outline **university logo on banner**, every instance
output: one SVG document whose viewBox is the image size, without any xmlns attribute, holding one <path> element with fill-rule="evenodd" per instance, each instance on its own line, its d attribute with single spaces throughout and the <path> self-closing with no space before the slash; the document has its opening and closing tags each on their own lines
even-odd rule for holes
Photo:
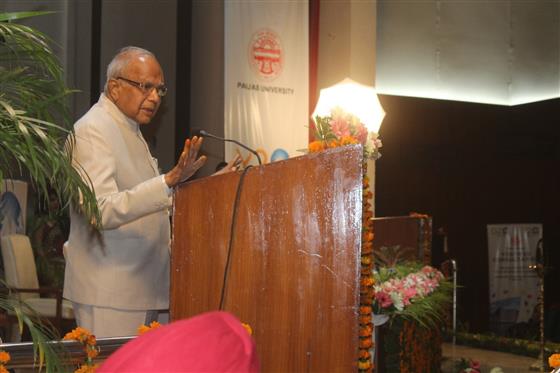
<svg viewBox="0 0 560 373">
<path fill-rule="evenodd" d="M 305 149 L 307 145 L 308 105 L 308 1 L 288 2 L 225 2 L 225 106 L 224 131 L 225 137 L 237 140 L 256 150 L 264 163 L 275 161 L 302 154 L 297 149 Z M 245 165 L 256 163 L 253 155 L 230 143 L 225 143 L 226 159 L 230 159 L 237 153 L 242 155 Z"/>
<path fill-rule="evenodd" d="M 249 45 L 249 53 L 248 60 L 255 73 L 264 80 L 271 81 L 278 77 L 282 71 L 283 63 L 283 51 L 279 35 L 272 30 L 267 29 L 263 29 L 256 32 L 252 38 Z"/>
<path fill-rule="evenodd" d="M 508 224 L 506 225 L 487 225 L 488 243 L 489 277 L 490 323 L 492 331 L 502 334 L 507 333 L 509 329 L 515 328 L 517 324 L 526 323 L 534 316 L 538 300 L 539 279 L 536 271 L 530 267 L 535 265 L 537 259 L 536 252 L 538 243 L 542 236 L 542 224 Z"/>
</svg>

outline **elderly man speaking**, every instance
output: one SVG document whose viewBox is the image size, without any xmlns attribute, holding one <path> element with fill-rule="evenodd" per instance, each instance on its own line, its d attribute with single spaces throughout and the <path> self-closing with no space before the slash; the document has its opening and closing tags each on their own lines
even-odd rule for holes
<svg viewBox="0 0 560 373">
<path fill-rule="evenodd" d="M 197 157 L 203 139 L 194 137 L 185 141 L 184 148 L 175 167 L 164 175 L 160 175 L 156 159 L 152 155 L 138 127 L 149 123 L 156 114 L 167 91 L 162 70 L 155 56 L 149 51 L 135 47 L 127 47 L 118 52 L 108 66 L 105 88 L 98 101 L 75 125 L 75 141 L 72 148 L 72 157 L 76 167 L 93 186 L 102 218 L 101 237 L 93 236 L 87 220 L 75 211 L 71 211 L 71 226 L 69 238 L 64 247 L 66 263 L 64 297 L 72 301 L 78 326 L 86 328 L 98 337 L 134 335 L 140 325 L 157 319 L 158 313 L 169 308 L 170 227 L 168 209 L 171 204 L 171 188 L 193 175 L 205 162 L 205 156 Z M 235 168 L 233 159 L 222 172 L 226 172 Z"/>
</svg>

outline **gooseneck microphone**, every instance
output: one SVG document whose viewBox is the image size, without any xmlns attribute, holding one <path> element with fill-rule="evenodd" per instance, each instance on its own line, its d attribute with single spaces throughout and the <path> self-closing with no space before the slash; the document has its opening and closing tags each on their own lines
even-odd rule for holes
<svg viewBox="0 0 560 373">
<path fill-rule="evenodd" d="M 236 143 L 235 144 L 245 149 L 255 155 L 258 161 L 259 165 L 262 165 L 261 159 L 258 153 L 254 150 L 245 145 L 238 141 L 231 139 L 222 138 L 209 133 L 204 130 L 199 130 L 198 133 L 203 136 L 215 139 L 220 141 Z"/>
</svg>

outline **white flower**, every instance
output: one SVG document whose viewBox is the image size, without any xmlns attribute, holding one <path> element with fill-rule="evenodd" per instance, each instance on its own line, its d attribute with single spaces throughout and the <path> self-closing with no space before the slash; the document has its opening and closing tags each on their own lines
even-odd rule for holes
<svg viewBox="0 0 560 373">
<path fill-rule="evenodd" d="M 390 293 L 390 297 L 392 301 L 394 306 L 398 311 L 402 311 L 404 309 L 404 305 L 402 297 L 402 295 L 398 292 L 395 291 Z"/>
</svg>

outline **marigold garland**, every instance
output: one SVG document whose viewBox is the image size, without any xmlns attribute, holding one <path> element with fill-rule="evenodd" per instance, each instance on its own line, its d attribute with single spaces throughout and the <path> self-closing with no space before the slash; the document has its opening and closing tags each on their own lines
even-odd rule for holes
<svg viewBox="0 0 560 373">
<path fill-rule="evenodd" d="M 359 334 L 360 338 L 359 351 L 358 369 L 360 373 L 373 372 L 374 370 L 370 349 L 374 347 L 373 336 L 373 311 L 371 306 L 374 295 L 374 290 L 375 280 L 372 274 L 374 260 L 373 255 L 373 241 L 374 237 L 373 226 L 373 214 L 371 201 L 373 194 L 369 188 L 369 179 L 367 175 L 367 163 L 364 161 L 362 169 L 363 174 L 362 189 L 362 241 L 361 264 L 360 293 L 360 301 Z"/>
<path fill-rule="evenodd" d="M 99 365 L 94 363 L 93 359 L 99 355 L 99 349 L 96 345 L 96 339 L 94 335 L 90 333 L 87 329 L 81 327 L 77 327 L 63 337 L 63 340 L 74 340 L 78 342 L 83 345 L 86 356 L 85 362 L 76 369 L 74 373 L 93 373 L 97 369 Z"/>
<path fill-rule="evenodd" d="M 366 128 L 356 116 L 346 113 L 339 108 L 331 110 L 331 115 L 326 117 L 315 117 L 316 140 L 307 145 L 310 153 L 322 151 L 329 148 L 354 144 L 361 144 L 363 148 L 364 160 L 362 166 L 362 218 L 360 288 L 359 327 L 359 356 L 357 364 L 358 371 L 362 373 L 373 372 L 374 368 L 370 351 L 373 346 L 373 311 L 371 306 L 375 295 L 374 290 L 375 280 L 372 274 L 374 265 L 373 250 L 373 241 L 374 237 L 373 226 L 373 213 L 372 202 L 373 194 L 370 188 L 369 179 L 367 175 L 367 159 L 376 159 L 380 157 L 379 149 L 382 145 L 377 133 L 368 132 Z"/>
</svg>

